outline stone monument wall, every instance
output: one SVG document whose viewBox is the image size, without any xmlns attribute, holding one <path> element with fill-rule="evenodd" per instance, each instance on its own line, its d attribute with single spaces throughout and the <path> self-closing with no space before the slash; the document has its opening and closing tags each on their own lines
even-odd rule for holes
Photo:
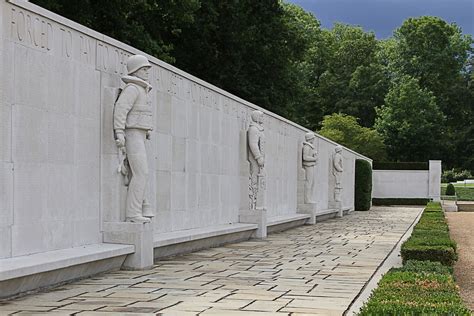
<svg viewBox="0 0 474 316">
<path fill-rule="evenodd" d="M 118 160 L 112 125 L 113 106 L 119 91 L 127 57 L 142 52 L 25 1 L 17 0 L 0 0 L 0 213 L 0 259 L 92 244 L 101 243 L 104 222 L 124 221 L 125 189 L 122 178 L 117 172 Z M 157 213 L 153 224 L 155 234 L 239 222 L 239 210 L 248 205 L 248 175 L 241 171 L 246 161 L 245 132 L 248 127 L 251 111 L 259 109 L 265 113 L 267 193 L 266 202 L 269 219 L 297 213 L 298 195 L 298 178 L 301 173 L 301 144 L 308 130 L 186 73 L 151 56 L 147 56 L 153 65 L 151 72 L 152 100 L 154 110 L 155 128 L 147 147 L 150 167 L 150 199 Z M 320 211 L 327 209 L 331 192 L 331 155 L 337 144 L 317 135 L 316 148 L 320 154 L 316 169 L 317 207 Z M 344 147 L 343 153 L 344 163 L 342 207 L 353 208 L 355 158 L 366 158 Z"/>
<path fill-rule="evenodd" d="M 440 201 L 441 173 L 441 161 L 437 160 L 429 160 L 429 170 L 373 170 L 373 190 L 372 194 L 373 198 L 430 198 L 436 201 Z"/>
</svg>

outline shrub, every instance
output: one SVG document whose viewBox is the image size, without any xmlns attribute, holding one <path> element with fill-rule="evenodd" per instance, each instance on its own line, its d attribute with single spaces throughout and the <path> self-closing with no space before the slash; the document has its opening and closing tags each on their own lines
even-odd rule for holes
<svg viewBox="0 0 474 316">
<path fill-rule="evenodd" d="M 464 304 L 459 294 L 458 289 L 449 270 L 438 263 L 423 262 L 417 261 L 408 261 L 403 268 L 391 269 L 380 281 L 378 287 L 372 293 L 369 300 L 362 308 L 359 315 L 470 315 L 470 311 Z"/>
<path fill-rule="evenodd" d="M 429 202 L 426 207 L 410 238 L 402 246 L 402 254 L 404 266 L 400 268 L 393 268 L 383 276 L 377 287 L 372 293 L 369 299 L 360 310 L 359 315 L 389 315 L 393 316 L 404 315 L 471 315 L 470 310 L 464 305 L 452 275 L 453 271 L 452 264 L 456 257 L 456 245 L 449 237 L 448 229 L 440 203 Z"/>
<path fill-rule="evenodd" d="M 401 255 L 404 263 L 410 260 L 422 260 L 435 261 L 447 266 L 452 266 L 457 259 L 456 248 L 456 243 L 449 237 L 449 228 L 445 220 L 440 203 L 429 203 L 423 213 L 419 221 L 413 230 L 412 234 L 409 239 L 404 242 L 401 248 Z"/>
<path fill-rule="evenodd" d="M 449 183 L 446 188 L 445 195 L 454 196 L 456 192 L 455 193 L 455 188 L 453 184 L 451 183 Z"/>
<path fill-rule="evenodd" d="M 429 162 L 373 162 L 373 170 L 429 170 Z"/>
<path fill-rule="evenodd" d="M 371 197 L 372 189 L 372 169 L 371 165 L 368 161 L 360 159 L 356 159 L 355 164 L 355 211 L 366 211 L 370 209 L 372 196 Z"/>
<path fill-rule="evenodd" d="M 457 259 L 457 255 L 454 248 L 450 246 L 446 245 L 421 245 L 414 241 L 413 243 L 409 243 L 401 250 L 401 254 L 404 262 L 409 259 L 436 261 L 447 266 L 452 266 Z"/>
<path fill-rule="evenodd" d="M 469 179 L 473 178 L 473 176 L 469 170 L 457 170 L 453 168 L 453 169 L 443 171 L 441 178 L 442 183 L 447 183 L 465 180 L 465 179 Z"/>
<path fill-rule="evenodd" d="M 413 260 L 408 260 L 403 267 L 397 268 L 393 268 L 392 271 L 403 272 L 407 272 L 424 273 L 424 274 L 428 273 L 449 274 L 453 274 L 453 269 L 442 264 L 438 262 L 425 261 Z"/>
<path fill-rule="evenodd" d="M 464 201 L 474 201 L 474 187 L 472 186 L 455 186 L 455 192 L 457 199 L 457 200 Z M 447 187 L 441 187 L 441 193 L 442 195 L 446 195 L 446 191 Z"/>
<path fill-rule="evenodd" d="M 450 169 L 452 170 L 447 170 L 443 171 L 441 178 L 441 182 L 443 183 L 447 183 L 454 182 L 455 173 L 454 169 Z"/>
<path fill-rule="evenodd" d="M 430 200 L 426 198 L 373 198 L 372 201 L 373 205 L 382 205 L 380 206 L 387 205 L 426 205 Z"/>
</svg>

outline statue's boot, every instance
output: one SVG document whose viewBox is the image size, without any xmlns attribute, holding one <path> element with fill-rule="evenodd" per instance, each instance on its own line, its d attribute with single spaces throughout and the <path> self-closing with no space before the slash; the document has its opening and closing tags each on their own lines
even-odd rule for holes
<svg viewBox="0 0 474 316">
<path fill-rule="evenodd" d="M 126 219 L 126 221 L 136 223 L 149 223 L 152 221 L 149 218 L 141 216 L 136 216 L 138 217 L 130 217 Z"/>
<path fill-rule="evenodd" d="M 144 202 L 143 207 L 143 217 L 149 218 L 153 218 L 155 216 L 150 204 L 145 204 Z"/>
</svg>

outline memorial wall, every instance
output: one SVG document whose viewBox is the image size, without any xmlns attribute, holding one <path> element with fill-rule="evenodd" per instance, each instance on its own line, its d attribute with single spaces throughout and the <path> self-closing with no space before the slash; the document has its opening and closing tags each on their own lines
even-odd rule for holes
<svg viewBox="0 0 474 316">
<path fill-rule="evenodd" d="M 124 84 L 120 78 L 126 74 L 126 59 L 135 54 L 143 54 L 152 63 L 149 82 L 152 88 L 149 94 L 153 111 L 154 127 L 146 144 L 149 170 L 148 197 L 155 216 L 150 225 L 155 239 L 167 233 L 242 223 L 242 211 L 249 211 L 249 171 L 248 130 L 254 109 L 262 111 L 265 140 L 265 199 L 266 221 L 285 220 L 308 211 L 304 207 L 305 170 L 302 165 L 302 149 L 307 129 L 235 96 L 140 51 L 27 2 L 19 0 L 1 1 L 0 6 L 0 193 L 0 258 L 10 258 L 100 243 L 104 241 L 103 232 L 108 223 L 124 223 L 127 190 L 124 177 L 118 172 L 119 158 L 113 127 L 114 104 Z M 340 174 L 340 202 L 333 204 L 336 177 L 333 171 L 336 143 L 317 135 L 313 142 L 317 160 L 314 169 L 314 199 L 311 204 L 315 214 L 329 213 L 330 209 L 352 210 L 354 205 L 354 159 L 369 159 L 343 147 L 340 158 L 345 170 Z"/>
</svg>

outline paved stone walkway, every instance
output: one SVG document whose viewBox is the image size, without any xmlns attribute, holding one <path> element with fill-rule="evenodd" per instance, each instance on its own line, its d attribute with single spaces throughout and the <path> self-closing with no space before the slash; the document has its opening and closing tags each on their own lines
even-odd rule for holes
<svg viewBox="0 0 474 316">
<path fill-rule="evenodd" d="M 387 208 L 378 207 L 368 212 L 355 212 L 341 219 L 334 219 L 311 226 L 306 226 L 271 235 L 264 241 L 254 240 L 232 244 L 160 261 L 150 271 L 120 271 L 106 274 L 59 287 L 48 292 L 35 294 L 5 303 L 0 304 L 0 314 L 32 314 L 45 312 L 49 314 L 110 315 L 271 315 L 341 315 L 346 310 L 422 209 L 418 208 Z"/>
</svg>

